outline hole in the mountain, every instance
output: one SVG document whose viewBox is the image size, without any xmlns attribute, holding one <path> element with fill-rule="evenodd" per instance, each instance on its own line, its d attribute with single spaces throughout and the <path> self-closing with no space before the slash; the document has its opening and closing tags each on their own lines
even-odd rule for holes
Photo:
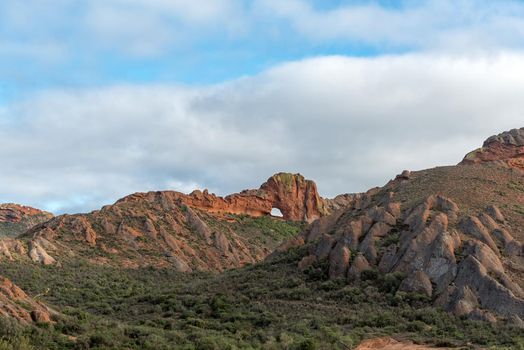
<svg viewBox="0 0 524 350">
<path fill-rule="evenodd" d="M 280 209 L 276 208 L 272 208 L 271 212 L 271 216 L 278 217 L 283 217 L 283 215 Z"/>
</svg>

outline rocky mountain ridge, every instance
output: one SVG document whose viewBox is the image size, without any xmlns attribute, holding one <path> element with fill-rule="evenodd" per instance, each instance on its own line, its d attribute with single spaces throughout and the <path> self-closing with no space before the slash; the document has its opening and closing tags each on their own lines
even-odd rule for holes
<svg viewBox="0 0 524 350">
<path fill-rule="evenodd" d="M 279 173 L 271 177 L 257 190 L 248 190 L 225 197 L 220 197 L 205 191 L 195 191 L 188 195 L 173 191 L 162 191 L 132 194 L 119 200 L 114 204 L 88 214 L 62 215 L 34 227 L 18 238 L 0 240 L 0 253 L 9 259 L 28 256 L 34 261 L 49 265 L 68 257 L 87 256 L 94 262 L 100 264 L 116 263 L 130 267 L 143 265 L 172 266 L 181 271 L 204 270 L 221 270 L 261 261 L 283 239 L 270 230 L 264 233 L 260 227 L 251 227 L 251 236 L 245 234 L 244 216 L 264 219 L 267 225 L 301 225 L 302 221 L 310 221 L 325 215 L 343 206 L 361 202 L 366 195 L 343 195 L 331 200 L 321 198 L 313 181 L 307 180 L 300 174 Z M 283 219 L 278 218 L 270 219 L 271 210 L 275 207 L 282 211 Z M 291 219 L 297 224 L 284 224 Z"/>
<path fill-rule="evenodd" d="M 523 129 L 515 130 L 488 138 L 481 150 L 467 156 L 459 166 L 430 169 L 418 172 L 403 172 L 374 194 L 370 201 L 359 207 L 346 207 L 316 221 L 293 239 L 283 244 L 274 255 L 295 247 L 306 246 L 308 252 L 297 265 L 300 270 L 321 272 L 324 267 L 330 279 L 346 279 L 351 283 L 360 281 L 363 274 L 387 274 L 404 276 L 399 291 L 424 295 L 432 300 L 434 305 L 448 310 L 456 315 L 478 320 L 494 321 L 499 317 L 510 319 L 519 324 L 523 324 L 524 314 L 524 178 L 520 170 L 521 148 L 524 144 Z"/>
<path fill-rule="evenodd" d="M 27 206 L 10 203 L 3 204 L 0 204 L 0 237 L 4 236 L 13 237 L 24 232 L 37 224 L 44 222 L 52 218 L 54 214 Z"/>
<path fill-rule="evenodd" d="M 471 164 L 487 162 L 494 162 L 524 171 L 524 128 L 515 129 L 496 135 L 490 137 L 484 142 L 482 147 L 467 154 L 464 158 L 461 164 Z"/>
<path fill-rule="evenodd" d="M 405 276 L 400 287 L 401 291 L 419 293 L 435 300 L 435 305 L 443 307 L 459 316 L 488 320 L 494 320 L 492 313 L 507 317 L 524 318 L 524 294 L 521 287 L 507 272 L 503 262 L 504 258 L 522 258 L 524 254 L 523 245 L 514 238 L 506 221 L 498 208 L 492 205 L 477 215 L 465 215 L 451 199 L 438 195 L 428 197 L 416 207 L 403 209 L 400 202 L 394 201 L 394 193 L 381 200 L 382 204 L 371 206 L 362 211 L 343 210 L 317 221 L 292 242 L 292 246 L 308 244 L 310 253 L 299 262 L 298 268 L 302 270 L 315 267 L 316 262 L 328 261 L 329 278 L 346 278 L 351 281 L 359 279 L 365 271 L 377 270 L 381 273 L 400 273 Z"/>
<path fill-rule="evenodd" d="M 277 173 L 271 177 L 256 190 L 248 190 L 222 197 L 211 194 L 206 190 L 202 191 L 196 190 L 187 195 L 178 192 L 166 191 L 166 195 L 191 207 L 212 213 L 221 214 L 232 214 L 247 215 L 257 217 L 270 215 L 273 208 L 279 209 L 286 220 L 311 222 L 339 208 L 358 200 L 359 195 L 350 194 L 340 195 L 333 199 L 325 199 L 320 196 L 314 181 L 305 179 L 301 174 Z M 150 192 L 148 193 L 136 193 L 121 199 L 116 203 L 150 199 L 159 192 Z"/>
<path fill-rule="evenodd" d="M 216 344 L 215 348 L 228 348 L 220 335 L 225 335 L 241 348 L 254 344 L 291 344 L 297 338 L 306 347 L 312 334 L 329 348 L 357 347 L 365 334 L 374 337 L 389 335 L 400 339 L 384 338 L 368 340 L 360 344 L 361 349 L 432 349 L 417 342 L 430 343 L 440 347 L 507 345 L 516 349 L 524 340 L 521 336 L 524 322 L 524 175 L 508 152 L 480 161 L 467 161 L 458 165 L 401 173 L 382 187 L 360 194 L 338 196 L 332 200 L 320 198 L 314 183 L 297 174 L 276 174 L 258 189 L 220 197 L 205 191 L 195 191 L 188 195 L 172 191 L 163 191 L 133 194 L 89 214 L 62 215 L 37 225 L 18 237 L 0 239 L 0 261 L 3 275 L 64 314 L 53 316 L 55 337 L 72 345 L 141 348 L 146 344 L 164 343 L 167 350 L 177 344 Z M 27 323 L 37 321 L 30 308 L 12 310 L 25 305 L 23 293 L 5 281 L 7 295 L 0 313 Z M 520 146 L 512 131 L 497 136 L 484 145 L 502 144 L 509 149 Z M 285 218 L 271 217 L 271 208 L 280 208 Z M 220 274 L 186 273 L 197 270 L 224 271 Z M 99 329 L 99 322 L 118 326 Z M 300 339 L 304 329 L 308 338 Z M 173 330 L 179 335 L 174 341 Z"/>
</svg>

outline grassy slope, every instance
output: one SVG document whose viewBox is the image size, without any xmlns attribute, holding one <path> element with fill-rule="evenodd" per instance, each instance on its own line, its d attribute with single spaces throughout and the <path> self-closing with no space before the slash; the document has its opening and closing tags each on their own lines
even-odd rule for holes
<svg viewBox="0 0 524 350">
<path fill-rule="evenodd" d="M 477 213 L 485 209 L 488 205 L 493 204 L 498 206 L 512 225 L 517 239 L 524 241 L 524 176 L 519 171 L 490 164 L 455 166 L 439 167 L 412 173 L 412 179 L 405 185 L 394 189 L 405 207 L 410 207 L 418 202 L 423 198 L 433 194 L 440 194 L 450 198 L 457 203 L 460 209 L 470 213 Z M 383 191 L 389 191 L 389 187 L 385 187 Z"/>
<path fill-rule="evenodd" d="M 512 349 L 524 349 L 524 336 L 521 331 L 504 325 L 492 326 L 485 323 L 461 320 L 429 306 L 429 301 L 420 296 L 395 292 L 402 276 L 369 273 L 361 284 L 349 286 L 345 281 L 328 281 L 323 265 L 306 273 L 297 272 L 296 263 L 303 252 L 295 250 L 277 260 L 226 272 L 220 275 L 203 273 L 187 275 L 156 269 L 128 270 L 97 266 L 76 261 L 62 267 L 1 263 L 2 273 L 33 295 L 37 295 L 62 313 L 54 326 L 22 331 L 3 325 L 3 334 L 10 333 L 14 343 L 25 337 L 37 347 L 53 349 L 121 348 L 140 349 L 240 349 L 252 348 L 275 349 L 345 349 L 356 345 L 362 338 L 376 335 L 395 334 L 407 338 L 444 345 L 480 344 Z"/>
</svg>

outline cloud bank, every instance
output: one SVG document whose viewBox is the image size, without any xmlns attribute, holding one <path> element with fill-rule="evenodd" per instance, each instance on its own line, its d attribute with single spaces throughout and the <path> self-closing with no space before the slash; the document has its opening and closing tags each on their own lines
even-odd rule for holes
<svg viewBox="0 0 524 350">
<path fill-rule="evenodd" d="M 326 196 L 366 190 L 372 186 L 381 185 L 404 169 L 413 170 L 459 162 L 465 153 L 477 147 L 491 134 L 523 125 L 524 55 L 507 53 L 488 56 L 438 55 L 413 54 L 367 58 L 354 58 L 338 56 L 320 57 L 281 64 L 258 75 L 210 86 L 124 85 L 85 89 L 65 89 L 42 92 L 22 101 L 0 108 L 0 138 L 2 142 L 2 167 L 0 173 L 0 202 L 13 201 L 32 205 L 60 213 L 92 210 L 134 191 L 170 189 L 185 191 L 206 187 L 220 194 L 256 187 L 276 171 L 299 172 L 317 181 L 321 193 Z"/>
</svg>

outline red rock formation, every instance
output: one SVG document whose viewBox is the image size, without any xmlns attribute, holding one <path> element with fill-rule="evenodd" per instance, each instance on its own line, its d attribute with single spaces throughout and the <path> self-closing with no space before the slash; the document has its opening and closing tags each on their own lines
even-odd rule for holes
<svg viewBox="0 0 524 350">
<path fill-rule="evenodd" d="M 14 237 L 24 232 L 30 228 L 40 223 L 47 221 L 54 216 L 50 213 L 30 207 L 14 204 L 0 204 L 0 237 L 7 236 Z"/>
<path fill-rule="evenodd" d="M 210 193 L 206 190 L 202 191 L 196 190 L 188 195 L 170 191 L 162 192 L 171 201 L 178 200 L 191 207 L 204 210 L 213 213 L 220 213 L 243 214 L 253 216 L 269 216 L 273 207 L 281 210 L 284 219 L 289 220 L 311 222 L 337 209 L 351 204 L 360 199 L 359 195 L 344 195 L 338 196 L 334 199 L 323 199 L 318 193 L 316 185 L 312 180 L 306 180 L 301 174 L 279 173 L 269 178 L 258 190 L 247 190 L 224 197 L 220 197 Z M 158 192 L 138 193 L 123 198 L 118 202 L 135 201 L 154 197 Z"/>
<path fill-rule="evenodd" d="M 519 169 L 524 171 L 524 128 L 514 129 L 491 137 L 486 140 L 481 148 L 467 154 L 460 164 L 471 164 L 487 162 L 494 162 L 506 165 L 513 168 Z"/>
<path fill-rule="evenodd" d="M 0 240 L 0 256 L 11 260 L 20 255 L 26 255 L 33 261 L 48 265 L 58 263 L 69 256 L 89 256 L 96 263 L 107 264 L 107 256 L 112 256 L 113 261 L 125 266 L 174 266 L 178 271 L 205 270 L 221 270 L 259 261 L 267 256 L 281 241 L 267 236 L 261 237 L 260 242 L 244 236 L 246 229 L 239 223 L 244 219 L 227 214 L 239 214 L 257 217 L 271 215 L 272 208 L 281 209 L 284 219 L 296 221 L 311 221 L 345 206 L 359 207 L 369 199 L 369 195 L 341 195 L 332 200 L 320 198 L 314 181 L 307 180 L 299 174 L 280 173 L 270 177 L 258 190 L 247 190 L 224 197 L 197 190 L 188 195 L 173 191 L 162 191 L 132 194 L 119 200 L 114 204 L 88 214 L 62 215 L 32 228 L 18 239 Z M 262 227 L 248 227 L 252 235 L 267 235 Z M 24 252 L 18 254 L 19 246 L 24 246 Z"/>
<path fill-rule="evenodd" d="M 47 323 L 51 322 L 51 316 L 49 310 L 42 304 L 29 297 L 24 291 L 14 284 L 8 279 L 0 276 L 0 316 L 13 318 L 23 323 L 27 323 L 38 322 Z"/>
<path fill-rule="evenodd" d="M 50 213 L 33 208 L 28 206 L 24 206 L 16 204 L 9 203 L 7 204 L 0 204 L 0 222 L 7 222 L 16 223 L 21 221 L 25 218 L 34 216 L 41 215 L 51 218 L 53 215 Z"/>
</svg>

